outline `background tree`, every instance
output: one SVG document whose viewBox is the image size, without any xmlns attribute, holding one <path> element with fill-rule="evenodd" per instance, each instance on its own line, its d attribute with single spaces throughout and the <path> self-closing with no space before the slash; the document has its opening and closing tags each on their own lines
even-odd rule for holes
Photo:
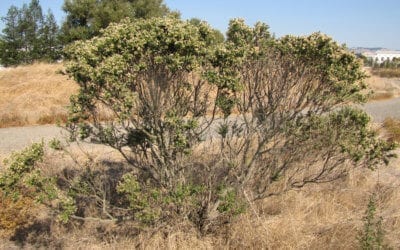
<svg viewBox="0 0 400 250">
<path fill-rule="evenodd" d="M 23 41 L 22 31 L 21 33 L 20 26 L 21 14 L 17 7 L 11 6 L 6 16 L 2 18 L 2 21 L 5 22 L 5 27 L 3 30 L 3 35 L 1 36 L 2 44 L 0 53 L 1 57 L 1 63 L 5 66 L 18 64 L 22 57 L 21 52 Z"/>
<path fill-rule="evenodd" d="M 110 1 L 102 0 L 98 1 L 94 0 L 66 0 L 63 5 L 63 9 L 66 13 L 66 20 L 62 26 L 62 39 L 65 45 L 73 41 L 88 39 L 99 34 L 100 29 L 105 28 L 112 22 L 119 22 L 126 17 L 133 18 L 146 18 L 163 16 L 171 12 L 161 0 L 114 0 Z"/>
<path fill-rule="evenodd" d="M 52 61 L 59 58 L 60 48 L 57 38 L 58 32 L 58 27 L 54 17 L 49 9 L 47 16 L 43 16 L 42 10 L 38 0 L 32 0 L 29 5 L 25 4 L 19 9 L 13 5 L 9 10 L 7 16 L 2 19 L 5 24 L 1 38 L 3 45 L 1 48 L 0 62 L 6 66 L 26 63 L 31 63 L 38 60 L 48 60 Z"/>
<path fill-rule="evenodd" d="M 23 32 L 23 43 L 25 63 L 33 62 L 32 61 L 41 57 L 43 43 L 41 41 L 41 32 L 44 25 L 44 19 L 41 7 L 38 0 L 33 0 L 27 5 L 24 4 L 21 10 L 20 30 Z"/>
<path fill-rule="evenodd" d="M 59 28 L 52 12 L 49 10 L 47 14 L 44 18 L 44 22 L 41 31 L 41 40 L 42 46 L 41 44 L 42 52 L 41 57 L 46 60 L 49 61 L 54 61 L 60 58 L 61 50 L 61 45 L 59 39 Z"/>
</svg>

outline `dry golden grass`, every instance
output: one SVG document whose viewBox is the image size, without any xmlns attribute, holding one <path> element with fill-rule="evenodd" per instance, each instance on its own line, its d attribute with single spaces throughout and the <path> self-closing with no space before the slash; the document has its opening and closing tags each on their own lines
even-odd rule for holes
<svg viewBox="0 0 400 250">
<path fill-rule="evenodd" d="M 390 141 L 394 141 L 398 143 L 400 143 L 400 120 L 391 118 L 386 118 L 383 123 L 383 128 L 386 135 Z"/>
<path fill-rule="evenodd" d="M 373 92 L 373 95 L 371 96 L 371 100 L 377 101 L 382 100 L 393 98 L 400 96 L 400 78 L 388 78 L 382 77 L 375 75 L 373 75 L 369 69 L 366 69 L 366 71 L 369 76 L 370 77 L 366 79 L 366 83 Z"/>
<path fill-rule="evenodd" d="M 266 199 L 257 205 L 257 217 L 255 213 L 244 215 L 242 220 L 233 226 L 230 239 L 234 246 L 240 248 L 298 249 L 358 249 L 357 236 L 363 225 L 362 219 L 371 193 L 376 192 L 379 198 L 379 213 L 383 218 L 383 226 L 386 233 L 386 242 L 397 250 L 400 245 L 398 237 L 400 230 L 400 216 L 397 204 L 400 200 L 400 181 L 389 183 L 395 179 L 381 180 L 378 186 L 378 173 L 357 172 L 346 181 L 336 186 L 331 184 L 317 187 L 310 186 L 300 191 L 291 191 L 283 195 Z"/>
<path fill-rule="evenodd" d="M 49 64 L 39 63 L 26 66 L 20 66 L 0 71 L 0 127 L 20 126 L 56 123 L 58 121 L 65 121 L 67 112 L 65 107 L 69 104 L 69 99 L 70 95 L 76 92 L 78 88 L 77 84 L 66 76 L 59 73 L 65 67 L 61 64 Z"/>
<path fill-rule="evenodd" d="M 371 171 L 367 169 L 361 169 L 353 170 L 346 179 L 332 183 L 317 185 L 310 185 L 300 190 L 293 190 L 277 196 L 273 196 L 250 205 L 245 213 L 234 219 L 232 223 L 225 226 L 215 235 L 202 236 L 188 223 L 181 223 L 171 227 L 145 230 L 140 233 L 131 235 L 135 228 L 125 224 L 126 229 L 121 229 L 121 225 L 111 223 L 87 222 L 82 226 L 74 226 L 72 231 L 55 225 L 51 225 L 51 235 L 34 236 L 44 238 L 49 247 L 58 246 L 67 249 L 357 249 L 359 245 L 357 237 L 363 226 L 362 219 L 366 210 L 369 198 L 372 193 L 377 194 L 377 216 L 382 216 L 385 235 L 385 242 L 394 249 L 400 249 L 400 212 L 399 208 L 400 200 L 400 160 L 396 159 L 388 167 L 383 167 L 378 171 Z M 104 160 L 117 161 L 121 158 L 113 151 L 104 147 L 92 148 L 86 148 L 88 154 L 83 154 L 75 144 L 70 150 L 72 157 L 64 155 L 60 152 L 50 151 L 42 165 L 53 169 L 48 171 L 58 171 L 64 167 L 69 169 L 83 167 L 85 161 L 89 158 L 100 164 Z M 9 247 L 14 243 L 4 241 L 0 246 Z M 71 158 L 82 163 L 72 167 Z"/>
<path fill-rule="evenodd" d="M 375 68 L 371 70 L 371 72 L 372 74 L 380 77 L 393 78 L 399 78 L 400 76 L 400 68 Z"/>
</svg>

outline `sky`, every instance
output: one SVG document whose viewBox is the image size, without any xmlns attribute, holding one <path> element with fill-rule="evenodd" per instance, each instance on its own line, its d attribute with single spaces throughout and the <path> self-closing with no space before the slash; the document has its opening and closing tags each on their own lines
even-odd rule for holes
<svg viewBox="0 0 400 250">
<path fill-rule="evenodd" d="M 327 34 L 340 43 L 344 43 L 349 47 L 379 47 L 400 50 L 400 0 L 205 0 L 199 1 L 191 0 L 163 0 L 170 9 L 179 11 L 184 19 L 197 18 L 207 21 L 212 26 L 225 33 L 231 18 L 243 18 L 248 25 L 253 25 L 258 21 L 268 24 L 271 32 L 278 37 L 289 34 L 296 35 L 306 35 L 319 31 Z M 40 4 L 45 12 L 50 8 L 60 25 L 65 15 L 61 8 L 64 0 L 40 0 Z M 0 0 L 0 16 L 5 16 L 11 4 L 20 8 L 24 2 L 29 4 L 30 0 Z M 4 24 L 0 23 L 0 30 L 4 29 Z"/>
</svg>

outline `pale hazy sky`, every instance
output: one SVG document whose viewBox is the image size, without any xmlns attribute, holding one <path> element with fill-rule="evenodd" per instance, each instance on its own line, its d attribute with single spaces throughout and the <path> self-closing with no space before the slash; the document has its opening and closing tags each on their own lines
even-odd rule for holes
<svg viewBox="0 0 400 250">
<path fill-rule="evenodd" d="M 270 27 L 270 31 L 275 33 L 277 37 L 288 34 L 299 35 L 306 35 L 316 31 L 320 31 L 329 35 L 341 43 L 345 43 L 350 47 L 382 47 L 400 50 L 400 0 L 272 0 L 204 0 L 200 1 L 180 0 L 164 0 L 170 9 L 180 11 L 184 19 L 195 17 L 208 21 L 214 27 L 225 33 L 230 19 L 237 17 L 244 18 L 250 26 L 259 21 L 266 22 Z M 55 15 L 59 23 L 63 20 L 64 14 L 61 9 L 64 0 L 39 0 L 44 11 L 50 8 Z M 24 2 L 29 4 L 30 0 L 0 0 L 0 16 L 4 16 L 11 5 L 21 7 Z M 0 23 L 0 29 L 3 29 L 4 25 Z"/>
</svg>

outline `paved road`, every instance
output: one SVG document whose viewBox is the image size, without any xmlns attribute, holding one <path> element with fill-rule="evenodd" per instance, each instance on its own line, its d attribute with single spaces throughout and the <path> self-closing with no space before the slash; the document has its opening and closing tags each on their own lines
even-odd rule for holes
<svg viewBox="0 0 400 250">
<path fill-rule="evenodd" d="M 43 126 L 36 126 L 22 127 L 4 128 L 0 129 L 0 157 L 5 156 L 9 154 L 13 151 L 22 149 L 34 142 L 39 142 L 42 140 L 46 142 L 54 138 L 63 138 L 66 136 L 66 132 L 62 129 L 54 125 L 47 125 Z"/>
<path fill-rule="evenodd" d="M 34 142 L 40 142 L 42 139 L 46 142 L 56 137 L 60 139 L 67 138 L 67 133 L 60 128 L 54 125 L 47 125 L 45 126 L 17 127 L 15 128 L 6 128 L 0 129 L 0 159 L 8 155 L 13 151 L 22 149 Z M 397 98 L 388 100 L 373 102 L 364 105 L 363 109 L 372 116 L 375 122 L 382 122 L 387 117 L 400 118 L 400 98 Z"/>
<path fill-rule="evenodd" d="M 374 121 L 377 122 L 382 122 L 385 118 L 390 117 L 396 118 L 400 119 L 400 98 L 393 98 L 395 99 L 390 99 L 388 100 L 371 102 L 364 105 L 363 109 L 372 116 Z"/>
</svg>

